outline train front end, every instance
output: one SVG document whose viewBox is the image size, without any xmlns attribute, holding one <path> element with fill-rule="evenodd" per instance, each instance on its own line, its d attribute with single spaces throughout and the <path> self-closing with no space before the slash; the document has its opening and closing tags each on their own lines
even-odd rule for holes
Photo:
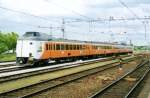
<svg viewBox="0 0 150 98">
<path fill-rule="evenodd" d="M 24 64 L 24 65 L 28 64 L 32 64 L 32 65 L 39 61 L 42 54 L 42 41 L 39 40 L 39 36 L 40 36 L 39 32 L 26 32 L 23 36 L 23 37 L 17 40 L 16 53 L 16 63 L 20 65 L 20 64 Z"/>
</svg>

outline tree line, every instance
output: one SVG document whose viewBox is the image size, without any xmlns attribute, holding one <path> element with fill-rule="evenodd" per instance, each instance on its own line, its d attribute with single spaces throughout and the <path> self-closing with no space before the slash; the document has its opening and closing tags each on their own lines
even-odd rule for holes
<svg viewBox="0 0 150 98">
<path fill-rule="evenodd" d="M 16 47 L 16 46 L 18 35 L 18 34 L 14 32 L 8 33 L 4 33 L 0 32 L 0 54 L 10 50 L 12 50 L 14 54 Z"/>
</svg>

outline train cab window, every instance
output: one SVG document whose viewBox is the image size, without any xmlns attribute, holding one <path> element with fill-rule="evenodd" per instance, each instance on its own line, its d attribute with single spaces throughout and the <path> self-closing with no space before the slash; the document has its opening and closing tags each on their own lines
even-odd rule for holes
<svg viewBox="0 0 150 98">
<path fill-rule="evenodd" d="M 46 50 L 48 50 L 48 44 L 46 44 Z"/>
<path fill-rule="evenodd" d="M 22 36 L 27 37 L 36 37 L 40 36 L 40 33 L 38 32 L 27 32 Z"/>
</svg>

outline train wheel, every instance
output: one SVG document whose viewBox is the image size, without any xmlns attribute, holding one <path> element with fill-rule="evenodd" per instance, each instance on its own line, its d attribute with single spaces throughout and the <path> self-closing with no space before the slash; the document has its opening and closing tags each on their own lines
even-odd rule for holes
<svg viewBox="0 0 150 98">
<path fill-rule="evenodd" d="M 28 60 L 28 58 L 17 58 L 16 61 L 17 63 L 22 64 L 26 64 Z"/>
</svg>

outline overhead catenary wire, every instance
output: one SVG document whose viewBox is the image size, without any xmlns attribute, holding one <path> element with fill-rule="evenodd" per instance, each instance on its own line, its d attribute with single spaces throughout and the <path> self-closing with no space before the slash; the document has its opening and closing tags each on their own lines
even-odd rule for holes
<svg viewBox="0 0 150 98">
<path fill-rule="evenodd" d="M 30 16 L 44 20 L 52 22 L 52 20 L 47 19 L 47 18 L 36 15 L 25 12 L 24 12 L 17 10 L 11 9 L 6 7 L 0 6 L 0 9 L 7 10 L 8 11 L 17 13 L 25 15 Z M 90 18 L 75 11 L 71 10 L 70 9 L 71 12 L 76 14 L 87 19 L 86 21 L 89 21 L 87 20 L 92 19 Z M 31 26 L 31 25 L 19 22 L 15 22 L 17 23 Z M 61 8 L 66 9 L 68 8 L 66 8 L 61 6 Z M 82 21 L 78 19 L 78 20 L 75 21 Z M 65 21 L 64 19 L 65 23 L 67 23 L 66 20 Z M 56 4 L 55 4 L 55 5 L 59 6 Z M 64 31 L 63 28 L 62 30 Z M 38 27 L 38 26 L 37 25 L 37 27 Z"/>
<path fill-rule="evenodd" d="M 58 4 L 53 2 L 52 0 L 51 1 L 47 0 L 43 0 L 54 5 L 58 7 L 68 11 L 77 15 L 86 19 L 91 20 L 92 18 L 88 16 L 82 14 L 78 12 L 71 9 L 69 9 Z"/>
<path fill-rule="evenodd" d="M 92 23 L 100 21 L 109 21 L 109 19 L 102 19 L 96 20 L 98 19 L 93 19 L 85 15 L 83 15 L 77 12 L 66 8 L 61 6 L 61 8 L 63 8 L 67 10 L 69 10 L 73 13 L 80 16 L 81 17 L 86 18 L 84 19 L 77 19 L 73 21 L 76 22 L 80 22 L 84 21 L 89 22 L 89 20 L 93 22 Z M 3 7 L 0 6 L 1 9 L 7 10 L 13 12 L 15 12 L 26 15 L 38 18 L 48 21 L 52 21 L 48 19 L 47 18 L 32 14 L 24 12 L 11 9 Z M 112 20 L 110 21 L 114 21 L 129 20 L 133 20 L 138 19 L 139 20 L 146 19 L 150 19 L 150 17 L 144 18 L 137 17 L 133 18 L 126 18 L 128 19 L 117 18 L 119 19 L 115 18 Z M 23 23 L 19 22 L 21 23 L 18 22 L 19 24 L 30 25 L 30 24 Z M 136 15 L 137 16 L 135 13 L 134 17 Z M 50 2 L 47 0 L 46 0 L 46 1 Z M 122 0 L 118 0 L 120 1 Z M 66 21 L 65 23 L 67 23 Z"/>
<path fill-rule="evenodd" d="M 28 24 L 30 23 L 25 23 L 17 21 L 13 21 L 7 20 L 6 21 L 17 24 L 25 25 L 31 27 L 38 27 L 38 25 Z"/>
<path fill-rule="evenodd" d="M 53 21 L 47 18 L 36 15 L 25 12 L 24 12 L 17 10 L 11 9 L 6 7 L 0 6 L 0 9 L 7 10 L 8 11 L 17 13 L 22 14 L 27 16 L 31 16 L 37 18 L 48 21 L 53 22 Z"/>
<path fill-rule="evenodd" d="M 136 18 L 139 20 L 141 19 L 127 6 L 123 1 L 119 0 L 118 0 L 121 4 L 129 10 L 135 17 Z M 146 19 L 147 19 L 145 16 L 145 21 L 139 21 L 143 23 L 144 27 L 145 37 L 145 41 L 146 39 L 147 33 L 146 35 L 147 31 L 147 26 L 146 28 L 147 23 Z M 150 18 L 149 16 L 148 18 Z"/>
<path fill-rule="evenodd" d="M 137 19 L 139 19 L 139 16 L 135 13 L 133 13 L 135 12 L 131 10 L 123 1 L 119 0 L 118 0 L 120 3 L 121 4 L 130 11 L 131 14 Z"/>
</svg>

